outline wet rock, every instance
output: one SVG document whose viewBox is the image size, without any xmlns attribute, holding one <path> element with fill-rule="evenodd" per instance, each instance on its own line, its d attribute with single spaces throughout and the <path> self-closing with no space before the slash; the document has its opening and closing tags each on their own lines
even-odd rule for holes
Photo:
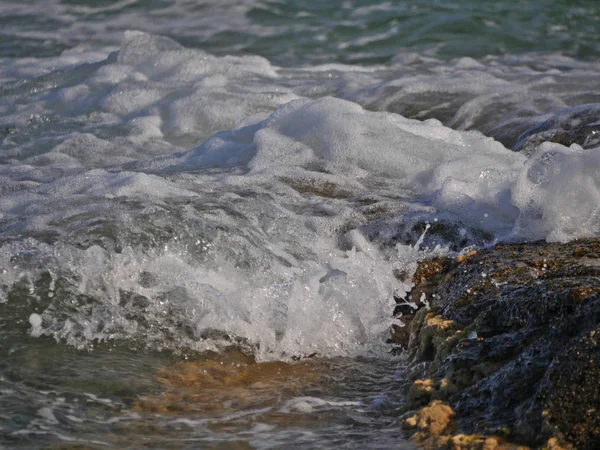
<svg viewBox="0 0 600 450">
<path fill-rule="evenodd" d="M 507 443 L 496 437 L 488 437 L 476 434 L 472 435 L 454 434 L 455 426 L 454 418 L 455 414 L 450 406 L 437 399 L 411 416 L 404 420 L 403 425 L 406 430 L 413 433 L 412 438 L 421 447 L 428 450 L 441 449 L 464 450 L 527 450 L 529 448 Z"/>
<path fill-rule="evenodd" d="M 546 382 L 548 395 L 547 408 L 543 413 L 549 423 L 563 431 L 567 439 L 578 448 L 597 448 L 600 441 L 600 374 L 600 328 L 596 328 L 568 345 L 557 357 L 549 371 Z"/>
<path fill-rule="evenodd" d="M 582 240 L 566 244 L 546 243 L 500 245 L 479 252 L 448 266 L 428 277 L 432 309 L 421 308 L 412 318 L 407 349 L 415 374 L 414 383 L 407 388 L 408 409 L 422 408 L 430 402 L 444 400 L 455 414 L 456 431 L 468 435 L 486 436 L 539 448 L 569 448 L 570 443 L 578 449 L 600 449 L 600 328 L 600 240 Z"/>
<path fill-rule="evenodd" d="M 427 404 L 431 400 L 445 400 L 453 394 L 457 392 L 456 386 L 448 379 L 445 378 L 440 380 L 425 379 L 423 380 L 416 380 L 411 386 L 408 392 L 408 399 L 411 404 L 416 404 L 420 403 Z"/>
<path fill-rule="evenodd" d="M 401 318 L 402 326 L 393 326 L 391 339 L 387 342 L 397 345 L 399 349 L 404 350 L 408 347 L 411 334 L 411 326 L 416 314 L 420 309 L 425 308 L 429 310 L 430 306 L 427 299 L 432 297 L 435 286 L 439 283 L 441 278 L 469 254 L 457 258 L 435 257 L 421 262 L 411 280 L 414 287 L 410 292 L 407 299 L 396 298 L 397 305 L 394 310 L 394 316 Z M 405 274 L 395 274 L 398 278 L 403 279 Z"/>
<path fill-rule="evenodd" d="M 428 406 L 423 408 L 412 416 L 405 420 L 405 426 L 409 428 L 413 428 L 425 433 L 424 436 L 437 436 L 442 435 L 451 430 L 453 423 L 452 419 L 455 414 L 449 406 L 440 401 L 434 401 Z"/>
<path fill-rule="evenodd" d="M 547 141 L 552 142 L 559 143 L 566 146 L 573 144 L 577 144 L 586 149 L 600 146 L 600 104 L 588 104 L 562 110 L 547 120 L 532 127 L 521 135 L 512 149 L 521 152 L 528 156 L 543 142 Z"/>
</svg>

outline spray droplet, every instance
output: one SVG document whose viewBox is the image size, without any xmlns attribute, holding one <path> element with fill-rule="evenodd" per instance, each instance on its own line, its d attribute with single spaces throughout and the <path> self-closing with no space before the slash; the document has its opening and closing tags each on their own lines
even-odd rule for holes
<svg viewBox="0 0 600 450">
<path fill-rule="evenodd" d="M 29 321 L 33 328 L 37 328 L 41 327 L 42 323 L 42 318 L 39 314 L 35 313 L 32 313 L 29 317 Z"/>
</svg>

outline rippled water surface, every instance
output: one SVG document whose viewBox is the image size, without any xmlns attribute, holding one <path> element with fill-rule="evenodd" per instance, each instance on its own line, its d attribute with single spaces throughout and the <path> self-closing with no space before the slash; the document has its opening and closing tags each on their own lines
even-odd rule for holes
<svg viewBox="0 0 600 450">
<path fill-rule="evenodd" d="M 370 360 L 308 360 L 291 364 L 277 362 L 257 364 L 251 358 L 235 351 L 190 358 L 159 353 L 137 352 L 116 346 L 98 347 L 91 353 L 81 353 L 45 340 L 16 345 L 2 364 L 3 446 L 7 448 L 196 448 L 277 448 L 290 445 L 300 448 L 367 445 L 371 448 L 412 448 L 403 441 L 398 421 L 392 411 L 403 401 L 394 392 L 401 376 L 389 362 Z M 375 383 L 378 387 L 377 395 L 372 389 Z"/>
<path fill-rule="evenodd" d="M 249 1 L 51 1 L 0 2 L 0 447 L 13 448 L 275 448 L 410 448 L 400 425 L 406 362 L 388 342 L 396 303 L 404 301 L 419 259 L 453 254 L 503 241 L 567 240 L 600 235 L 600 189 L 597 106 L 600 102 L 598 8 L 594 2 L 356 1 L 333 2 Z"/>
<path fill-rule="evenodd" d="M 447 58 L 466 56 L 477 57 L 528 52 L 559 52 L 577 57 L 596 57 L 599 51 L 600 37 L 596 24 L 600 17 L 600 5 L 586 0 L 550 0 L 542 2 L 536 0 L 484 2 L 469 0 L 429 0 L 407 1 L 337 0 L 325 2 L 309 1 L 300 3 L 288 0 L 232 0 L 210 1 L 174 0 L 50 0 L 42 4 L 37 0 L 12 1 L 5 0 L 0 7 L 3 40 L 0 44 L 0 56 L 12 57 L 57 55 L 73 46 L 119 45 L 124 30 L 135 29 L 171 37 L 187 46 L 202 48 L 214 54 L 256 54 L 264 56 L 276 64 L 291 65 L 334 62 L 355 63 L 387 62 L 405 48 Z"/>
</svg>

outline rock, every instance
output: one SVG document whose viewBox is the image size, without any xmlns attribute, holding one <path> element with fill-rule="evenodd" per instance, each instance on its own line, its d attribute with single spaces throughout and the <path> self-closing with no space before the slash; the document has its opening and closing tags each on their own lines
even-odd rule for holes
<svg viewBox="0 0 600 450">
<path fill-rule="evenodd" d="M 456 386 L 448 379 L 445 378 L 440 380 L 424 379 L 419 379 L 414 382 L 409 389 L 408 394 L 408 399 L 410 403 L 414 405 L 419 403 L 426 404 L 431 400 L 445 400 L 451 395 L 457 392 Z"/>
<path fill-rule="evenodd" d="M 428 286 L 435 298 L 430 310 L 420 308 L 411 322 L 407 352 L 411 362 L 414 383 L 406 389 L 408 408 L 421 408 L 442 398 L 455 414 L 456 431 L 471 436 L 476 435 L 529 445 L 536 448 L 569 448 L 570 444 L 582 450 L 600 448 L 600 373 L 600 241 L 591 239 L 568 243 L 505 244 L 481 251 L 434 274 Z"/>
<path fill-rule="evenodd" d="M 573 448 L 570 444 L 566 445 L 561 445 L 559 442 L 557 438 L 551 438 L 542 449 L 543 450 L 573 450 Z"/>
<path fill-rule="evenodd" d="M 513 150 L 521 152 L 528 156 L 543 142 L 547 141 L 569 146 L 574 143 L 580 145 L 586 149 L 600 146 L 600 104 L 589 104 L 561 110 L 550 118 L 534 126 L 525 132 L 518 138 Z"/>
<path fill-rule="evenodd" d="M 421 262 L 412 278 L 411 282 L 415 286 L 409 294 L 407 300 L 396 298 L 397 305 L 394 310 L 394 316 L 400 317 L 404 327 L 393 325 L 392 335 L 388 342 L 398 345 L 400 349 L 406 349 L 409 343 L 411 326 L 417 312 L 424 307 L 429 308 L 427 298 L 431 298 L 435 285 L 439 283 L 440 279 L 444 273 L 448 272 L 468 256 L 472 256 L 475 252 L 472 252 L 467 255 L 462 255 L 455 259 L 443 257 L 435 257 Z M 396 274 L 397 278 L 404 279 L 405 274 Z"/>
<path fill-rule="evenodd" d="M 417 430 L 417 433 L 421 433 L 417 438 L 429 439 L 431 437 L 437 437 L 448 434 L 452 429 L 454 412 L 452 411 L 451 407 L 436 399 L 429 405 L 423 408 L 413 415 L 404 421 L 405 428 Z"/>
<path fill-rule="evenodd" d="M 600 374 L 600 328 L 596 328 L 568 345 L 557 357 L 550 368 L 546 382 L 548 394 L 547 408 L 544 412 L 545 419 L 551 424 L 563 432 L 567 440 L 579 448 L 597 448 L 600 441 Z"/>
<path fill-rule="evenodd" d="M 455 414 L 450 406 L 438 400 L 436 400 L 403 421 L 403 425 L 406 430 L 413 432 L 412 439 L 421 447 L 427 450 L 441 449 L 464 450 L 528 450 L 528 448 L 507 443 L 498 438 L 479 435 L 454 434 L 455 425 L 454 418 Z"/>
</svg>

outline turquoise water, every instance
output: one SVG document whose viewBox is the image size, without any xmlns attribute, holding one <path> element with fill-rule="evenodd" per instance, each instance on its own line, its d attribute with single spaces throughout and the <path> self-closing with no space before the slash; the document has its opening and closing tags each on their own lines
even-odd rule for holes
<svg viewBox="0 0 600 450">
<path fill-rule="evenodd" d="M 0 448 L 379 448 L 411 448 L 400 426 L 407 363 L 388 342 L 396 302 L 404 303 L 419 259 L 455 254 L 504 241 L 562 241 L 600 235 L 600 148 L 595 148 L 600 94 L 600 6 L 590 1 L 389 1 L 158 1 L 4 1 L 0 2 Z M 563 145 L 544 142 L 549 136 L 565 135 L 563 128 L 588 131 L 588 138 Z M 521 136 L 531 128 L 544 131 L 525 144 Z"/>
<path fill-rule="evenodd" d="M 274 63 L 289 66 L 334 62 L 368 64 L 388 62 L 399 53 L 415 51 L 446 59 L 463 56 L 480 57 L 491 55 L 558 52 L 579 58 L 597 57 L 600 49 L 600 34 L 596 23 L 600 20 L 600 6 L 592 1 L 545 0 L 497 1 L 454 0 L 450 1 L 367 1 L 339 0 L 324 2 L 266 1 L 145 1 L 58 1 L 40 2 L 28 0 L 20 2 L 4 1 L 1 7 L 0 28 L 0 57 L 52 56 L 75 46 L 119 45 L 123 30 L 134 29 L 168 36 L 189 47 L 201 48 L 215 54 L 255 54 L 264 56 Z"/>
</svg>

